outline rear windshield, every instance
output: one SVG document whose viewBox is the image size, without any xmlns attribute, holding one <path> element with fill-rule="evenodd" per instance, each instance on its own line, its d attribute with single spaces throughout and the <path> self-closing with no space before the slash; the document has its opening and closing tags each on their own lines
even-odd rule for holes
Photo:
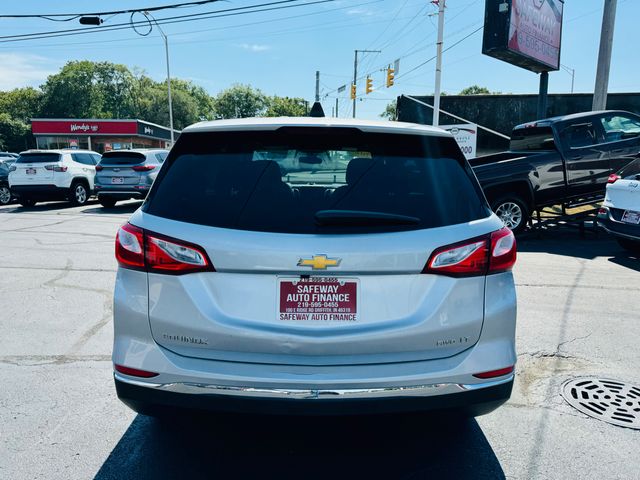
<svg viewBox="0 0 640 480">
<path fill-rule="evenodd" d="M 112 153 L 107 153 L 103 154 L 101 159 L 100 164 L 105 165 L 129 165 L 142 163 L 147 158 L 144 154 L 137 152 L 114 152 Z"/>
<path fill-rule="evenodd" d="M 60 159 L 60 154 L 56 153 L 24 153 L 19 156 L 16 163 L 45 163 L 58 162 Z"/>
<path fill-rule="evenodd" d="M 210 226 L 246 230 L 292 233 L 327 233 L 378 232 L 430 228 L 467 222 L 488 216 L 490 212 L 478 185 L 453 138 L 393 134 L 365 133 L 355 129 L 333 128 L 283 128 L 270 132 L 191 133 L 182 135 L 161 171 L 143 208 L 148 213 L 170 219 Z"/>
<path fill-rule="evenodd" d="M 554 150 L 555 148 L 553 132 L 551 127 L 527 127 L 523 128 L 515 129 L 512 134 L 510 145 L 510 151 L 529 151 Z"/>
<path fill-rule="evenodd" d="M 618 172 L 619 176 L 625 179 L 639 179 L 636 177 L 640 176 L 640 159 L 636 159 L 623 168 Z"/>
</svg>

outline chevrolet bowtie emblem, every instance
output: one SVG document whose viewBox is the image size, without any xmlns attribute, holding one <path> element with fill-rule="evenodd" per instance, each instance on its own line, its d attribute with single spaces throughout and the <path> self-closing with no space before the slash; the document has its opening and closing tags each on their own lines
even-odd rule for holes
<svg viewBox="0 0 640 480">
<path fill-rule="evenodd" d="M 310 259 L 306 259 L 300 258 L 297 264 L 299 266 L 311 267 L 314 270 L 325 270 L 329 267 L 334 267 L 340 265 L 341 259 L 335 259 L 329 258 L 325 255 L 315 255 Z"/>
</svg>

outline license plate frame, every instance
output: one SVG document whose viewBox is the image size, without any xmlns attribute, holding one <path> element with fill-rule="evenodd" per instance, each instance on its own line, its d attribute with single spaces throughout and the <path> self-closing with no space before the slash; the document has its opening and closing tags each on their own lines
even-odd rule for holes
<svg viewBox="0 0 640 480">
<path fill-rule="evenodd" d="M 125 180 L 124 177 L 112 177 L 111 180 L 111 184 L 115 184 L 119 185 L 124 184 Z"/>
<path fill-rule="evenodd" d="M 35 175 L 37 174 L 37 170 L 38 169 L 29 167 L 25 171 L 26 175 Z"/>
<path fill-rule="evenodd" d="M 278 277 L 277 288 L 277 320 L 282 321 L 299 321 L 319 323 L 325 322 L 330 323 L 338 322 L 343 323 L 359 322 L 360 292 L 360 282 L 358 278 L 352 277 L 312 276 L 310 277 Z"/>
<path fill-rule="evenodd" d="M 633 224 L 640 224 L 640 212 L 629 210 L 625 210 L 623 214 L 621 219 L 624 223 Z"/>
</svg>

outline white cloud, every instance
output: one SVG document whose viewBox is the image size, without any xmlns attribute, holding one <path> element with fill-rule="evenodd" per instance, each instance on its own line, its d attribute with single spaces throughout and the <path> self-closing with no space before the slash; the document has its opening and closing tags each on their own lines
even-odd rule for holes
<svg viewBox="0 0 640 480">
<path fill-rule="evenodd" d="M 42 84 L 48 76 L 57 72 L 59 68 L 59 63 L 38 55 L 10 53 L 0 53 L 0 63 L 1 67 L 0 82 L 0 90 L 10 90 L 16 88 L 30 86 L 38 86 Z"/>
<path fill-rule="evenodd" d="M 271 49 L 271 47 L 267 45 L 254 44 L 250 44 L 245 43 L 241 44 L 236 45 L 243 49 L 253 52 L 261 52 L 266 51 Z"/>
</svg>

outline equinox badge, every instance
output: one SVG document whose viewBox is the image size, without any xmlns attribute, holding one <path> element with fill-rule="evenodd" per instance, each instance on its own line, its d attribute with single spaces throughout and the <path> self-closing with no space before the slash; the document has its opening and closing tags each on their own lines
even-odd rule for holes
<svg viewBox="0 0 640 480">
<path fill-rule="evenodd" d="M 306 259 L 300 258 L 296 266 L 301 266 L 310 267 L 314 270 L 325 270 L 329 267 L 335 267 L 340 265 L 341 259 L 335 259 L 329 258 L 325 254 L 321 255 L 315 255 L 310 259 Z"/>
</svg>

